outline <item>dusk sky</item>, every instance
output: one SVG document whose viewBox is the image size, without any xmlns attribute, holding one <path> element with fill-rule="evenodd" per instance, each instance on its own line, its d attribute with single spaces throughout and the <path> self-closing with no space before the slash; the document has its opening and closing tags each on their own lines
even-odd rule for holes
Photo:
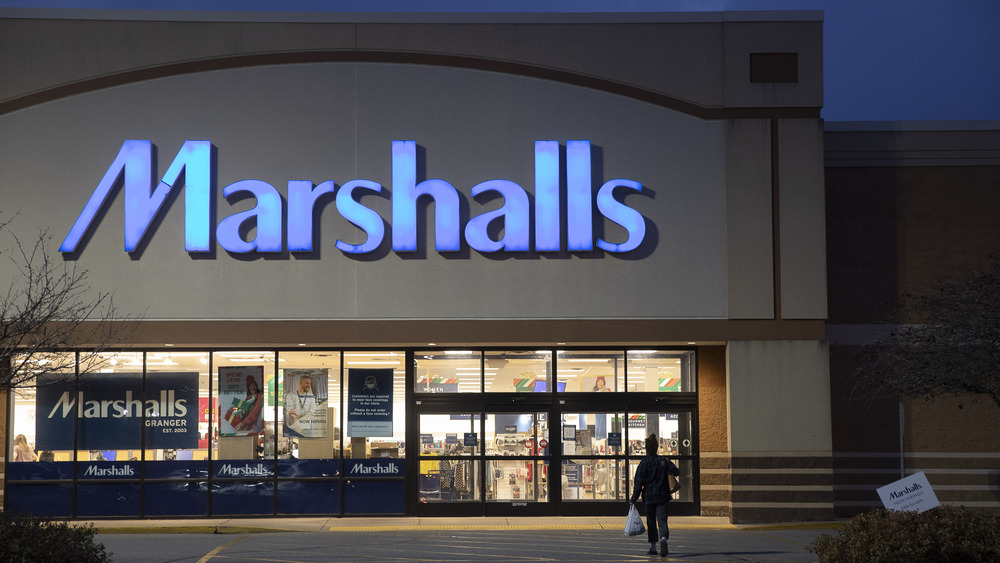
<svg viewBox="0 0 1000 563">
<path fill-rule="evenodd" d="M 317 0 L 164 0 L 156 3 L 159 9 L 259 12 L 322 12 L 326 11 L 355 12 L 646 12 L 746 10 L 824 10 L 825 84 L 825 106 L 821 115 L 828 121 L 991 120 L 1000 120 L 1000 40 L 996 30 L 1000 23 L 1000 0 L 632 0 L 612 1 L 590 0 L 346 0 L 337 2 Z M 18 1 L 0 0 L 0 17 L 19 13 L 1 8 L 74 8 L 59 14 L 74 17 L 93 17 L 86 9 L 128 9 L 150 5 L 136 0 L 36 0 Z"/>
</svg>

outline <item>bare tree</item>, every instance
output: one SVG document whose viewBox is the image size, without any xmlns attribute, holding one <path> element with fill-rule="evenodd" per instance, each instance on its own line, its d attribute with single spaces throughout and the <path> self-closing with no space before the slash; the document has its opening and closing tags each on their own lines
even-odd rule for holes
<svg viewBox="0 0 1000 563">
<path fill-rule="evenodd" d="M 951 393 L 969 393 L 987 395 L 1000 408 L 1000 262 L 992 258 L 987 266 L 941 282 L 928 293 L 904 297 L 897 317 L 902 324 L 887 337 L 862 349 L 858 377 L 858 391 L 872 398 L 905 397 L 909 398 L 930 397 Z"/>
<path fill-rule="evenodd" d="M 129 332 L 136 319 L 119 316 L 111 292 L 91 293 L 87 270 L 79 268 L 75 263 L 53 258 L 48 249 L 52 247 L 51 237 L 46 231 L 40 230 L 32 243 L 26 244 L 9 230 L 11 220 L 0 223 L 0 231 L 8 231 L 14 242 L 6 251 L 0 251 L 0 259 L 10 265 L 11 278 L 5 294 L 0 295 L 0 389 L 12 389 L 34 384 L 36 376 L 47 376 L 51 380 L 58 380 L 62 374 L 69 379 L 75 375 L 76 355 L 70 351 L 80 348 L 81 370 L 99 369 L 106 359 L 102 354 L 111 346 L 120 343 L 120 336 Z"/>
</svg>

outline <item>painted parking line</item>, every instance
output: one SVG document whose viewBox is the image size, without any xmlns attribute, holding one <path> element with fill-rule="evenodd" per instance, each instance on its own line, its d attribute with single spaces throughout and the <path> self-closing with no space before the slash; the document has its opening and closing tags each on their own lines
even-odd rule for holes
<svg viewBox="0 0 1000 563">
<path fill-rule="evenodd" d="M 224 544 L 217 547 L 211 551 L 203 557 L 199 559 L 196 563 L 205 563 L 218 556 L 225 549 L 247 538 L 249 536 L 243 536 L 234 539 Z"/>
</svg>

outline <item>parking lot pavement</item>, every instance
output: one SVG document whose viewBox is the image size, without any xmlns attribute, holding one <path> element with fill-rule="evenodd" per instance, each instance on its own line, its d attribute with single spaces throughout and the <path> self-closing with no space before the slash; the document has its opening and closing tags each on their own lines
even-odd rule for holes
<svg viewBox="0 0 1000 563">
<path fill-rule="evenodd" d="M 818 560 L 806 547 L 822 533 L 835 533 L 838 523 L 791 523 L 761 526 L 735 526 L 720 518 L 672 517 L 669 557 L 649 556 L 645 537 L 626 537 L 622 532 L 624 518 L 550 518 L 306 518 L 108 521 L 93 522 L 100 532 L 96 539 L 107 547 L 116 562 L 213 563 L 266 560 L 304 563 L 326 561 L 598 561 L 696 561 L 700 562 L 761 561 L 813 562 Z"/>
</svg>

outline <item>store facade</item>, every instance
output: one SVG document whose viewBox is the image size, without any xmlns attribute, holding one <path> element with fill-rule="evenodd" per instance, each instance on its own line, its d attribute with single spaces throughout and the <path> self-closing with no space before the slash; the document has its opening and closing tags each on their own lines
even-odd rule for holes
<svg viewBox="0 0 1000 563">
<path fill-rule="evenodd" d="M 143 319 L 93 367 L 81 364 L 61 377 L 7 393 L 6 445 L 22 434 L 55 461 L 6 463 L 3 501 L 6 508 L 65 517 L 335 514 L 616 514 L 627 495 L 643 438 L 653 431 L 683 471 L 676 513 L 727 515 L 735 521 L 813 519 L 833 514 L 828 352 L 824 340 L 826 296 L 822 131 L 822 20 L 817 13 L 476 16 L 468 14 L 348 17 L 285 23 L 184 21 L 155 13 L 144 21 L 5 18 L 0 25 L 21 54 L 0 100 L 0 182 L 17 227 L 49 229 L 58 259 L 87 270 L 94 290 L 113 290 L 119 311 Z M 64 65 L 66 51 L 78 53 L 79 64 Z"/>
</svg>

